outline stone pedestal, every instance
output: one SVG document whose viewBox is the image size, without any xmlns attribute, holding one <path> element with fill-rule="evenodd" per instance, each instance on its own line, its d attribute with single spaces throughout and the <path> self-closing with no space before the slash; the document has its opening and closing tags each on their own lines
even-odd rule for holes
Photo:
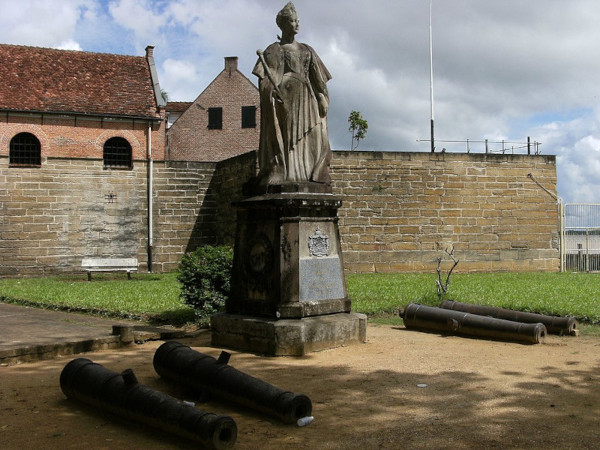
<svg viewBox="0 0 600 450">
<path fill-rule="evenodd" d="M 226 306 L 226 313 L 215 316 L 211 321 L 213 345 L 240 349 L 273 355 L 300 355 L 310 351 L 333 347 L 352 342 L 364 342 L 366 338 L 366 316 L 351 313 L 351 303 L 347 293 L 336 213 L 341 205 L 341 198 L 326 192 L 302 192 L 302 186 L 292 185 L 291 192 L 282 187 L 271 189 L 270 193 L 250 197 L 237 203 L 237 226 L 231 294 Z"/>
<path fill-rule="evenodd" d="M 308 317 L 301 319 L 282 319 L 278 320 L 269 318 L 227 314 L 218 314 L 212 317 L 211 321 L 212 335 L 212 344 L 216 346 L 254 352 L 274 356 L 301 356 L 313 351 L 323 350 L 353 343 L 364 343 L 366 339 L 366 330 L 367 320 L 366 315 L 354 313 L 340 313 L 336 314 Z"/>
</svg>

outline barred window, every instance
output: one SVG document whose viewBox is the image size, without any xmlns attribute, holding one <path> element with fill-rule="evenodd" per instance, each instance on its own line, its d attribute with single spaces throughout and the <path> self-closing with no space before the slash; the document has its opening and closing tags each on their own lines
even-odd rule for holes
<svg viewBox="0 0 600 450">
<path fill-rule="evenodd" d="M 208 129 L 222 129 L 222 107 L 216 108 L 208 108 Z"/>
<path fill-rule="evenodd" d="M 256 106 L 243 106 L 241 112 L 242 110 L 242 128 L 256 128 Z"/>
<path fill-rule="evenodd" d="M 26 132 L 22 132 L 14 136 L 10 142 L 9 159 L 9 164 L 13 165 L 36 166 L 41 166 L 41 146 L 39 141 L 35 135 Z"/>
<path fill-rule="evenodd" d="M 129 169 L 132 168 L 132 149 L 130 143 L 125 139 L 121 137 L 112 137 L 105 142 L 103 152 L 104 166 L 112 168 L 125 168 Z"/>
</svg>

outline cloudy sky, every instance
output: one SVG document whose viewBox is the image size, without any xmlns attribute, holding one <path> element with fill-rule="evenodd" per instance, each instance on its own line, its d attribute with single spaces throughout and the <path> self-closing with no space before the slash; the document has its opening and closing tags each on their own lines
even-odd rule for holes
<svg viewBox="0 0 600 450">
<path fill-rule="evenodd" d="M 600 1 L 590 0 L 433 0 L 433 35 L 435 134 L 438 149 L 445 147 L 449 151 L 466 151 L 467 144 L 440 141 L 469 141 L 472 153 L 486 150 L 480 141 L 522 143 L 528 138 L 541 143 L 539 152 L 557 156 L 559 195 L 567 202 L 600 202 Z M 239 56 L 239 69 L 253 81 L 251 71 L 256 59 L 256 50 L 274 42 L 279 31 L 273 19 L 286 0 L 0 0 L 0 42 L 6 43 L 144 56 L 145 46 L 154 44 L 160 84 L 172 100 L 193 101 L 224 67 L 224 56 Z M 330 113 L 330 136 L 333 149 L 349 149 L 351 142 L 347 119 L 351 110 L 359 110 L 370 125 L 366 139 L 359 144 L 362 150 L 401 151 L 429 151 L 430 125 L 429 0 L 295 0 L 301 23 L 298 40 L 314 47 L 334 77 L 328 84 L 332 101 Z M 488 144 L 491 151 L 501 150 L 502 144 Z M 520 144 L 504 144 L 508 150 Z"/>
</svg>

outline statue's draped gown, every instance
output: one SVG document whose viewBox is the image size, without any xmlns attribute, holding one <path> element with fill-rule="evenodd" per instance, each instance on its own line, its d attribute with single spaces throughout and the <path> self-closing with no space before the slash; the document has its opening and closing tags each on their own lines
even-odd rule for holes
<svg viewBox="0 0 600 450">
<path fill-rule="evenodd" d="M 276 90 L 260 59 L 252 71 L 260 80 L 259 85 L 261 101 L 261 128 L 258 158 L 261 182 L 265 184 L 273 184 L 308 181 L 323 183 L 329 183 L 328 167 L 331 155 L 327 126 L 327 119 L 325 111 L 319 111 L 318 97 L 328 106 L 329 100 L 326 84 L 332 77 L 316 53 L 310 46 L 298 43 L 297 48 L 284 48 L 278 43 L 273 43 L 264 52 L 264 59 L 280 94 L 274 94 Z M 280 95 L 281 101 L 276 98 Z"/>
</svg>

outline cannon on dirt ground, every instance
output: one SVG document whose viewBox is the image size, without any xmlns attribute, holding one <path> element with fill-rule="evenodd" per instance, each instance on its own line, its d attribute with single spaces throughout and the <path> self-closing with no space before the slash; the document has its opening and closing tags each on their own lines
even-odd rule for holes
<svg viewBox="0 0 600 450">
<path fill-rule="evenodd" d="M 300 420 L 311 416 L 312 410 L 312 403 L 308 396 L 282 390 L 266 382 L 251 376 L 228 365 L 229 353 L 223 351 L 218 359 L 198 352 L 183 344 L 173 341 L 169 341 L 160 346 L 155 353 L 153 362 L 156 372 L 162 377 L 196 392 L 230 401 L 278 418 L 285 423 L 296 423 Z"/>
<path fill-rule="evenodd" d="M 574 317 L 559 317 L 533 313 L 512 310 L 494 307 L 470 304 L 447 300 L 443 300 L 440 305 L 441 308 L 446 309 L 465 312 L 478 315 L 485 316 L 517 322 L 528 323 L 540 323 L 544 324 L 549 334 L 568 335 L 576 334 L 577 322 Z"/>
<path fill-rule="evenodd" d="M 147 424 L 167 432 L 200 442 L 204 447 L 212 449 L 227 449 L 233 447 L 237 438 L 237 426 L 233 419 L 227 416 L 219 416 L 201 411 L 193 406 L 144 385 L 139 384 L 135 375 L 130 368 L 120 373 L 114 372 L 86 358 L 77 358 L 68 363 L 60 374 L 60 385 L 63 392 L 69 399 L 73 399 L 140 423 Z"/>
<path fill-rule="evenodd" d="M 451 334 L 493 339 L 506 340 L 525 343 L 542 343 L 547 332 L 545 326 L 541 323 L 532 324 L 515 322 L 446 309 L 416 304 L 410 304 L 400 314 L 407 329 L 414 329 L 424 331 L 436 331 Z"/>
</svg>

